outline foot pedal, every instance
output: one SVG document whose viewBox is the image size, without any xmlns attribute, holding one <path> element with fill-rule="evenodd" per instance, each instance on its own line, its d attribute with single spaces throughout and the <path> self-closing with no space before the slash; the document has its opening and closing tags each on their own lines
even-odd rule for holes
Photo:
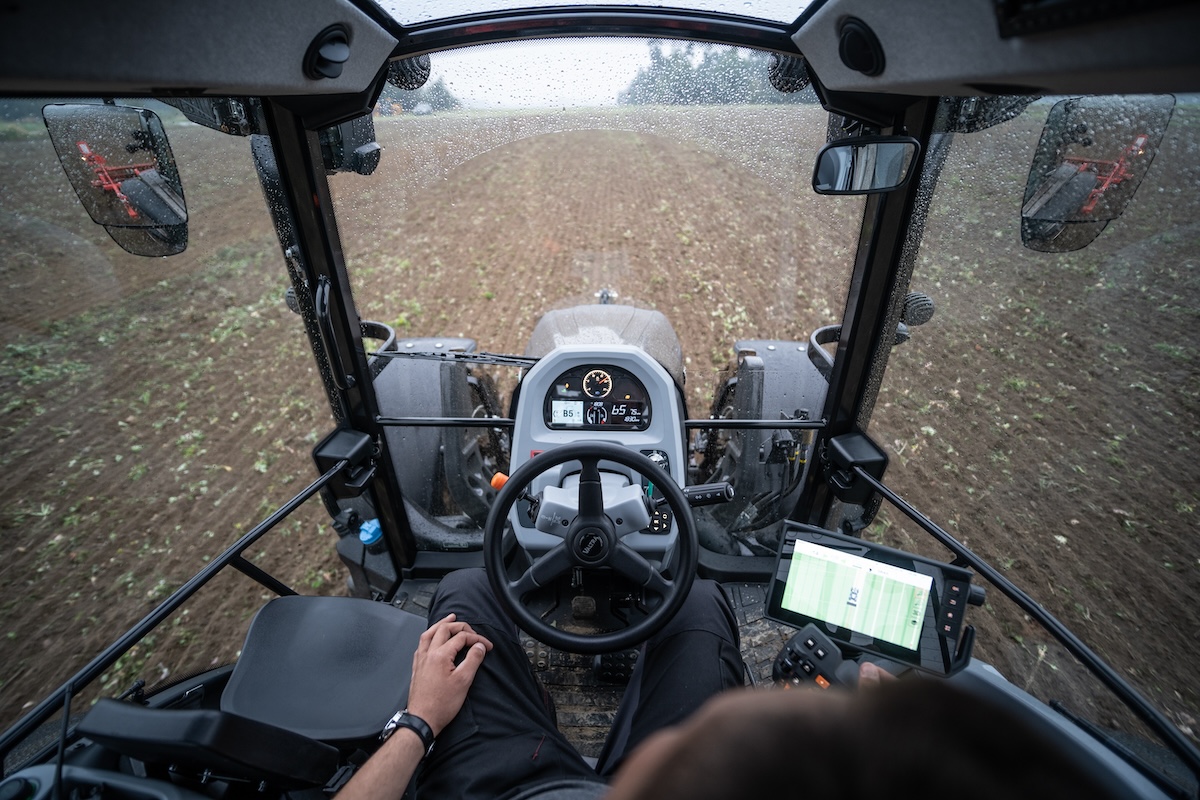
<svg viewBox="0 0 1200 800">
<path fill-rule="evenodd" d="M 550 649 L 545 645 L 530 638 L 522 638 L 520 642 L 532 669 L 539 672 L 547 670 L 550 666 Z"/>
<path fill-rule="evenodd" d="M 593 673 L 597 680 L 610 683 L 628 683 L 639 656 L 639 652 L 636 648 L 622 652 L 598 655 L 593 658 Z"/>
<path fill-rule="evenodd" d="M 555 728 L 558 727 L 556 703 L 539 674 L 548 672 L 551 667 L 551 651 L 549 647 L 530 638 L 523 637 L 519 640 L 522 649 L 525 653 L 529 663 L 534 672 L 534 680 L 537 685 L 542 703 Z"/>
</svg>

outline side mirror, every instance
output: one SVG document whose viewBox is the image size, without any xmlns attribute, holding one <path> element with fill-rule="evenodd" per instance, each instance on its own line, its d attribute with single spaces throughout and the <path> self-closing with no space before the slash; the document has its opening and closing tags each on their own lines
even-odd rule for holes
<svg viewBox="0 0 1200 800">
<path fill-rule="evenodd" d="M 1151 165 L 1176 104 L 1172 95 L 1073 98 L 1057 102 L 1050 111 L 1030 169 L 1021 210 L 1021 237 L 1026 248 L 1047 252 L 1066 252 L 1080 249 L 1091 243 L 1107 225 L 1123 213 Z"/>
<path fill-rule="evenodd" d="M 910 176 L 912 164 L 920 151 L 919 142 L 909 137 L 885 136 L 866 136 L 830 142 L 819 152 L 813 178 L 814 192 L 824 195 L 858 195 L 890 191 L 905 186 Z"/>
<path fill-rule="evenodd" d="M 130 107 L 92 104 L 54 104 L 43 107 L 43 119 L 64 170 L 82 205 L 96 223 L 102 225 L 119 246 L 131 253 L 148 256 L 176 255 L 187 246 L 187 211 L 177 167 L 160 119 L 150 110 Z"/>
<path fill-rule="evenodd" d="M 371 112 L 343 123 L 322 129 L 319 134 L 320 145 L 324 165 L 327 175 L 332 175 L 338 172 L 352 172 L 364 175 L 371 175 L 379 164 L 382 148 L 376 141 L 376 135 Z"/>
</svg>

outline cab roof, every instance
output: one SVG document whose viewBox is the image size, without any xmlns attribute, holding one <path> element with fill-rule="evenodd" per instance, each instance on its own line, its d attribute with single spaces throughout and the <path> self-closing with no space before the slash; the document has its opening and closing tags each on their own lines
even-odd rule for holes
<svg viewBox="0 0 1200 800">
<path fill-rule="evenodd" d="M 190 5 L 149 0 L 127 0 L 101 8 L 89 0 L 9 3 L 0 13 L 0 93 L 36 94 L 317 96 L 369 94 L 380 85 L 386 60 L 475 43 L 552 36 L 621 35 L 708 40 L 804 55 L 821 84 L 831 91 L 933 96 L 939 95 L 1182 92 L 1200 89 L 1200 3 L 1106 4 L 1065 0 L 1051 4 L 986 0 L 793 0 L 699 0 L 679 6 L 621 4 L 608 0 L 588 5 L 551 5 L 543 0 L 387 0 L 385 8 L 368 0 L 216 0 Z M 348 32 L 350 52 L 340 76 L 312 77 L 303 64 L 314 41 L 333 25 Z M 856 20 L 878 44 L 880 70 L 866 71 L 847 57 L 847 24 Z"/>
</svg>

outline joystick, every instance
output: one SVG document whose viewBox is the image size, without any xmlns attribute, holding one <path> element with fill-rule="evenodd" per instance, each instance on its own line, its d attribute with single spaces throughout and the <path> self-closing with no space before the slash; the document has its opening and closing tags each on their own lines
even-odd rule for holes
<svg viewBox="0 0 1200 800">
<path fill-rule="evenodd" d="M 838 646 L 821 630 L 811 623 L 803 628 L 788 641 L 774 661 L 772 674 L 775 681 L 784 688 L 796 688 L 810 684 L 825 689 L 839 685 L 852 687 L 857 685 L 858 665 L 853 661 L 844 659 Z"/>
</svg>

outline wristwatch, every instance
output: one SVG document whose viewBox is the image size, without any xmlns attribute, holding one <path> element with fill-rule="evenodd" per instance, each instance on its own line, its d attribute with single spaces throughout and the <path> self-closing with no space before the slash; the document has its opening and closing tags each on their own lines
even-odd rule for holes
<svg viewBox="0 0 1200 800">
<path fill-rule="evenodd" d="M 421 718 L 412 714 L 405 708 L 397 713 L 387 722 L 379 736 L 381 741 L 385 741 L 400 727 L 410 728 L 420 737 L 424 747 L 426 758 L 430 754 L 435 744 L 435 736 L 429 724 Z"/>
</svg>

